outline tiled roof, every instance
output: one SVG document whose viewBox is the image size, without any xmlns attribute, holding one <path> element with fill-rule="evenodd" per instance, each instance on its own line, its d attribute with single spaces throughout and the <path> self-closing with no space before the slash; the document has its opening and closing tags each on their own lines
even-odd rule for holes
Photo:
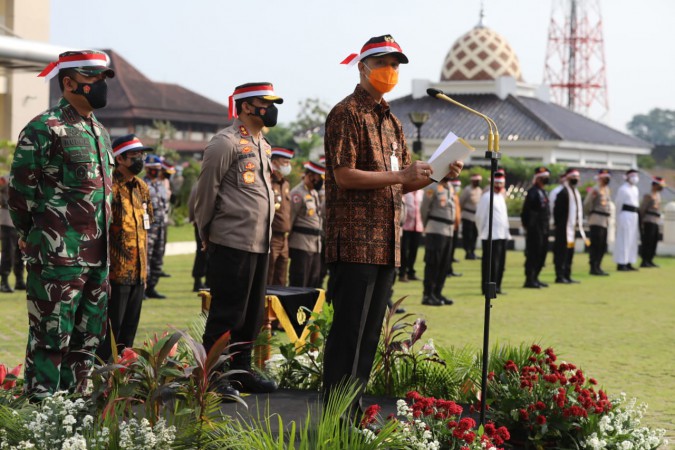
<svg viewBox="0 0 675 450">
<path fill-rule="evenodd" d="M 470 95 L 452 95 L 452 98 L 492 118 L 497 123 L 502 143 L 510 136 L 516 137 L 520 141 L 563 141 L 645 148 L 651 148 L 650 144 L 552 103 L 546 103 L 534 98 L 508 96 L 504 101 L 492 94 L 474 94 Z M 421 132 L 424 139 L 443 139 L 450 130 L 468 140 L 479 139 L 487 134 L 487 128 L 484 120 L 454 105 L 429 97 L 414 99 L 409 95 L 389 102 L 393 112 L 403 124 L 405 133 L 411 141 L 416 134 L 416 129 L 408 117 L 409 113 L 415 111 L 430 112 L 430 118 L 424 125 Z"/>
<path fill-rule="evenodd" d="M 154 82 L 149 79 L 123 58 L 113 51 L 106 50 L 111 59 L 111 66 L 116 72 L 115 78 L 109 82 L 108 105 L 95 113 L 104 123 L 106 119 L 128 118 L 133 119 L 166 120 L 174 122 L 200 123 L 222 127 L 228 124 L 228 111 L 227 107 L 181 86 L 174 84 Z"/>
</svg>

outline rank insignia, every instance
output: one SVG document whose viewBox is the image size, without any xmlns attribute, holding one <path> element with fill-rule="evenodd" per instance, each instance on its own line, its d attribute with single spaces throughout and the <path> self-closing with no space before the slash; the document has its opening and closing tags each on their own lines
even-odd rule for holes
<svg viewBox="0 0 675 450">
<path fill-rule="evenodd" d="M 255 168 L 255 164 L 254 163 L 250 161 L 245 164 L 245 169 L 249 171 L 253 170 Z"/>
<path fill-rule="evenodd" d="M 427 189 L 426 192 L 427 197 L 431 197 L 435 194 L 434 193 L 433 189 Z"/>
<path fill-rule="evenodd" d="M 265 149 L 265 151 L 268 156 L 271 155 L 271 147 L 270 149 L 269 147 Z"/>
<path fill-rule="evenodd" d="M 311 217 L 315 214 L 315 210 L 313 209 L 308 209 L 307 214 Z"/>
<path fill-rule="evenodd" d="M 248 131 L 245 126 L 241 125 L 240 125 L 239 129 L 241 136 L 248 136 L 250 135 Z"/>
<path fill-rule="evenodd" d="M 242 148 L 242 153 L 246 154 L 251 152 L 251 147 L 247 146 Z"/>
<path fill-rule="evenodd" d="M 301 198 L 300 196 L 296 194 L 297 195 L 293 195 L 292 199 L 293 203 L 300 203 L 302 199 Z"/>
<path fill-rule="evenodd" d="M 247 139 L 241 138 L 239 142 L 240 145 L 244 145 L 249 144 L 249 141 Z"/>
<path fill-rule="evenodd" d="M 255 182 L 255 176 L 254 172 L 248 171 L 243 173 L 243 180 L 245 184 L 251 184 Z"/>
<path fill-rule="evenodd" d="M 306 200 L 308 200 L 312 199 L 312 195 L 310 194 L 306 194 L 305 197 Z"/>
</svg>

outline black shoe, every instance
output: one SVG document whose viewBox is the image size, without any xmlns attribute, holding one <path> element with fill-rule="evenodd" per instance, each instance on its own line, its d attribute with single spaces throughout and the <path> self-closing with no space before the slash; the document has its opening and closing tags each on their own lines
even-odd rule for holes
<svg viewBox="0 0 675 450">
<path fill-rule="evenodd" d="M 629 264 L 626 265 L 626 270 L 629 271 L 638 271 L 638 269 L 632 266 L 633 265 L 629 263 Z"/>
<path fill-rule="evenodd" d="M 447 277 L 461 277 L 462 275 L 462 273 L 453 272 L 449 272 L 447 275 Z"/>
<path fill-rule="evenodd" d="M 399 282 L 408 282 L 408 277 L 405 273 L 398 276 L 400 277 L 398 278 Z"/>
<path fill-rule="evenodd" d="M 545 288 L 549 287 L 549 284 L 542 282 L 539 280 L 534 281 L 541 287 Z"/>
<path fill-rule="evenodd" d="M 422 305 L 433 306 L 440 306 L 444 303 L 442 303 L 436 298 L 432 296 L 424 296 L 422 300 Z"/>
<path fill-rule="evenodd" d="M 158 276 L 160 277 L 164 277 L 169 278 L 171 277 L 171 275 L 167 273 L 162 271 Z"/>
<path fill-rule="evenodd" d="M 14 289 L 17 290 L 26 290 L 26 285 L 23 279 L 17 279 L 15 283 L 15 285 Z"/>
<path fill-rule="evenodd" d="M 250 393 L 270 393 L 276 391 L 278 387 L 275 381 L 263 378 L 261 375 L 254 371 L 246 370 L 247 371 L 230 375 L 229 379 L 240 391 Z"/>
<path fill-rule="evenodd" d="M 146 298 L 153 299 L 166 299 L 166 296 L 161 294 L 157 292 L 155 288 L 150 288 L 146 289 L 145 294 Z"/>
<path fill-rule="evenodd" d="M 454 303 L 455 302 L 451 299 L 448 299 L 448 298 L 442 295 L 435 295 L 437 296 L 433 296 L 440 302 L 441 305 L 453 305 Z"/>
<path fill-rule="evenodd" d="M 9 285 L 7 281 L 4 281 L 0 283 L 0 292 L 5 293 L 13 293 L 14 291 Z"/>
<path fill-rule="evenodd" d="M 222 380 L 217 386 L 214 390 L 222 396 L 221 402 L 234 402 L 240 396 L 240 392 L 231 385 L 230 382 L 226 380 Z"/>
<path fill-rule="evenodd" d="M 555 280 L 555 283 L 560 284 L 569 284 L 572 282 L 566 278 L 557 277 Z"/>
<path fill-rule="evenodd" d="M 496 288 L 496 293 L 502 295 L 507 295 L 507 293 L 502 291 L 500 286 Z"/>
<path fill-rule="evenodd" d="M 419 279 L 415 274 L 410 275 L 409 273 L 407 277 L 409 281 L 420 281 L 420 277 Z"/>
<path fill-rule="evenodd" d="M 395 314 L 402 314 L 406 312 L 407 311 L 403 308 L 398 308 L 395 310 Z"/>
<path fill-rule="evenodd" d="M 649 264 L 648 262 L 650 268 L 660 268 L 660 266 L 650 261 Z"/>
<path fill-rule="evenodd" d="M 626 264 L 617 264 L 617 271 L 629 271 L 629 270 Z"/>
<path fill-rule="evenodd" d="M 542 287 L 539 282 L 533 281 L 526 281 L 523 287 L 526 288 L 538 289 Z"/>
<path fill-rule="evenodd" d="M 477 256 L 475 254 L 471 253 L 472 254 L 467 254 L 465 258 L 467 260 L 476 260 L 477 258 Z"/>
<path fill-rule="evenodd" d="M 568 278 L 567 277 L 567 282 L 571 284 L 580 284 L 580 281 L 574 279 Z"/>
</svg>

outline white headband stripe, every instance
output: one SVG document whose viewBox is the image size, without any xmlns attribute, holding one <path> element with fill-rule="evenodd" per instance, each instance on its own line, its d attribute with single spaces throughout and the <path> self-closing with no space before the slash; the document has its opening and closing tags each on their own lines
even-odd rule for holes
<svg viewBox="0 0 675 450">
<path fill-rule="evenodd" d="M 374 54 L 383 53 L 390 53 L 394 52 L 399 53 L 402 51 L 400 49 L 392 46 L 382 46 L 380 47 L 375 47 L 367 50 L 363 52 L 349 61 L 345 63 L 348 66 L 352 66 L 363 59 Z"/>
<path fill-rule="evenodd" d="M 275 96 L 274 91 L 270 90 L 259 90 L 255 91 L 251 91 L 232 95 L 233 100 L 237 100 L 245 98 L 254 97 L 271 96 Z"/>
<path fill-rule="evenodd" d="M 114 151 L 113 156 L 117 156 L 122 153 L 129 150 L 136 148 L 144 147 L 142 143 L 139 141 L 133 141 L 128 144 Z"/>
</svg>

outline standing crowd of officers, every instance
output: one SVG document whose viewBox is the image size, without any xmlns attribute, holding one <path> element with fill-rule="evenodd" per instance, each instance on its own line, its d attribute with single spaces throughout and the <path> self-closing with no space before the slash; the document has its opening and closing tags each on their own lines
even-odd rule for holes
<svg viewBox="0 0 675 450">
<path fill-rule="evenodd" d="M 222 394 L 275 391 L 276 384 L 252 369 L 251 351 L 262 324 L 266 285 L 321 288 L 328 264 L 333 288 L 334 324 L 327 339 L 324 373 L 325 400 L 338 384 L 352 378 L 361 386 L 353 407 L 357 408 L 371 370 L 386 306 L 400 258 L 399 282 L 418 281 L 414 266 L 421 237 L 426 240 L 422 304 L 432 306 L 454 304 L 442 294 L 447 276 L 460 276 L 451 268 L 461 222 L 466 259 L 475 260 L 477 239 L 487 244 L 492 193 L 492 265 L 482 259 L 482 286 L 490 275 L 500 294 L 509 232 L 504 171 L 494 173 L 494 193 L 482 190 L 480 174 L 471 175 L 471 184 L 458 195 L 461 161 L 454 161 L 441 181 L 432 184 L 430 164 L 411 160 L 401 126 L 382 96 L 397 84 L 399 65 L 409 61 L 391 35 L 372 37 L 358 54 L 352 54 L 342 62 L 359 68 L 359 85 L 327 116 L 324 160 L 306 162 L 301 182 L 291 189 L 288 180 L 294 151 L 270 145 L 261 131 L 277 124 L 277 104 L 284 103 L 268 82 L 238 85 L 229 99 L 233 124 L 217 133 L 205 149 L 201 171 L 187 204 L 199 247 L 192 273 L 195 291 L 209 284 L 212 300 L 202 341 L 207 353 L 227 334 L 236 348 L 227 361 L 234 373 L 217 387 Z M 39 75 L 49 78 L 57 76 L 63 96 L 58 104 L 30 121 L 19 137 L 9 180 L 0 177 L 2 251 L 0 292 L 12 292 L 7 276 L 14 270 L 16 289 L 27 289 L 29 329 L 24 382 L 29 398 L 39 400 L 59 390 L 84 390 L 96 353 L 103 362 L 134 342 L 143 298 L 166 298 L 156 290 L 161 277 L 167 276 L 162 267 L 171 198 L 171 177 L 175 169 L 154 154 L 134 134 L 112 140 L 93 112 L 107 104 L 107 80 L 116 76 L 105 53 L 94 51 L 65 52 Z M 570 273 L 577 231 L 584 239 L 583 215 L 590 217 L 591 274 L 606 275 L 600 266 L 606 247 L 609 206 L 608 171 L 598 172 L 598 185 L 582 203 L 577 187 L 579 172 L 569 169 L 558 189 L 547 195 L 548 169 L 537 168 L 521 214 L 526 234 L 526 288 L 547 287 L 539 278 L 546 257 L 551 213 L 554 219 L 556 283 L 574 283 Z M 641 220 L 643 267 L 654 267 L 662 180 L 655 177 L 652 191 L 638 205 L 637 173 L 629 170 L 616 198 L 617 237 L 614 255 L 619 270 L 633 271 Z"/>
</svg>

